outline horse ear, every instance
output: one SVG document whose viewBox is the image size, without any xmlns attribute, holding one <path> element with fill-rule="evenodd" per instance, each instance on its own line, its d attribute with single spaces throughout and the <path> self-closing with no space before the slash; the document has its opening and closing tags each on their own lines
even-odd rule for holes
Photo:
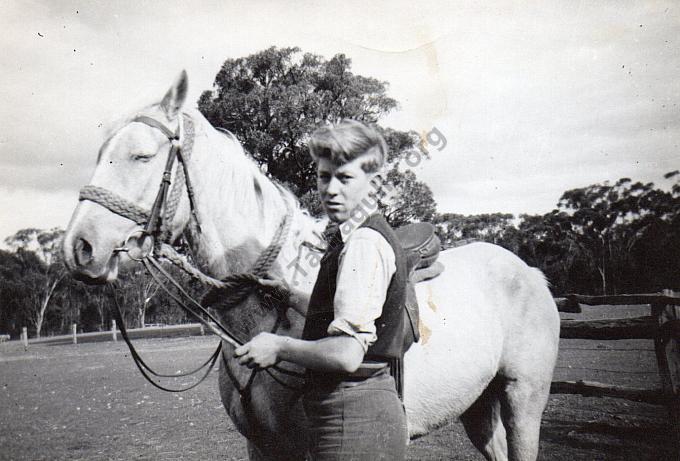
<svg viewBox="0 0 680 461">
<path fill-rule="evenodd" d="M 186 71 L 183 69 L 179 76 L 165 95 L 161 103 L 161 107 L 168 117 L 171 120 L 175 119 L 185 100 L 188 90 L 188 77 Z"/>
</svg>

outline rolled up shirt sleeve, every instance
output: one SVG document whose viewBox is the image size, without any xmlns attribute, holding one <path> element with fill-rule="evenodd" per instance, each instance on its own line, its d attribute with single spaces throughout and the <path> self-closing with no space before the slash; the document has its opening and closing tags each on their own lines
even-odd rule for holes
<svg viewBox="0 0 680 461">
<path fill-rule="evenodd" d="M 396 270 L 395 255 L 390 245 L 381 234 L 371 228 L 359 228 L 350 235 L 340 255 L 334 302 L 334 319 L 330 324 L 327 331 L 329 335 L 346 334 L 356 339 L 365 351 L 377 340 L 375 321 L 381 314 L 391 279 Z"/>
</svg>

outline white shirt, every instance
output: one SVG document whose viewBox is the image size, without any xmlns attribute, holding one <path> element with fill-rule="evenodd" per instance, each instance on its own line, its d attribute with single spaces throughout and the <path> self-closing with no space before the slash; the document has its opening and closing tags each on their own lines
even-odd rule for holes
<svg viewBox="0 0 680 461">
<path fill-rule="evenodd" d="M 334 319 L 329 326 L 327 331 L 329 335 L 346 334 L 356 339 L 365 351 L 377 340 L 375 320 L 380 317 L 392 276 L 396 271 L 395 254 L 389 243 L 379 232 L 365 227 L 348 229 L 340 225 L 342 239 L 344 245 L 339 256 L 334 303 Z"/>
</svg>

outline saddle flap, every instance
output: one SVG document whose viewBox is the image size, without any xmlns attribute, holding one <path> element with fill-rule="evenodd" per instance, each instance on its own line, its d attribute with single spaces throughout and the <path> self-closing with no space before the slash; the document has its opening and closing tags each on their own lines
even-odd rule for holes
<svg viewBox="0 0 680 461">
<path fill-rule="evenodd" d="M 404 336 L 404 351 L 408 350 L 411 344 L 420 340 L 420 334 L 419 307 L 415 290 L 415 284 L 422 281 L 429 280 L 438 276 L 444 271 L 445 267 L 441 262 L 437 261 L 431 265 L 422 269 L 417 269 L 414 267 L 409 272 L 409 279 L 406 286 L 405 309 L 404 309 L 406 318 Z"/>
<path fill-rule="evenodd" d="M 415 284 L 412 280 L 408 280 L 406 289 L 405 308 L 406 320 L 404 326 L 404 351 L 408 350 L 412 343 L 418 342 L 420 338 L 419 325 L 419 309 L 415 289 Z"/>
</svg>

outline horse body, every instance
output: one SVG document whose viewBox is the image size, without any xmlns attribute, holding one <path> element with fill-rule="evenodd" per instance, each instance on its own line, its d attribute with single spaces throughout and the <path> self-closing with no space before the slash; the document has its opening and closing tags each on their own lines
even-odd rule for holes
<svg viewBox="0 0 680 461">
<path fill-rule="evenodd" d="M 559 316 L 543 276 L 506 250 L 490 244 L 478 243 L 441 252 L 439 259 L 447 269 L 440 277 L 417 284 L 416 291 L 421 313 L 421 341 L 410 348 L 405 357 L 405 404 L 411 437 L 421 435 L 459 415 L 473 443 L 489 459 L 536 459 L 541 415 L 547 401 L 559 336 Z M 172 230 L 173 238 L 185 234 L 197 263 L 203 271 L 216 278 L 248 270 L 271 239 L 288 209 L 293 213 L 290 233 L 271 272 L 301 290 L 311 292 L 318 269 L 318 253 L 302 243 L 318 244 L 325 222 L 308 216 L 292 195 L 271 182 L 244 153 L 238 141 L 215 130 L 197 111 L 190 114 L 194 125 L 193 154 L 188 164 L 195 190 L 196 211 L 200 228 L 191 218 L 189 199 L 181 198 Z M 245 395 L 242 391 L 251 373 L 231 359 L 231 347 L 225 343 L 224 363 L 220 368 L 219 387 L 224 406 L 240 432 L 248 438 L 251 459 L 303 459 L 307 444 L 304 415 L 300 403 L 299 380 L 289 377 L 281 378 L 293 387 L 283 386 L 266 373 L 257 373 Z M 103 146 L 92 183 L 113 190 L 131 202 L 149 207 L 153 201 L 153 189 L 160 181 L 163 159 L 164 139 L 148 127 L 124 123 Z M 119 264 L 130 264 L 125 255 L 114 251 L 138 225 L 88 201 L 79 202 L 65 235 L 64 249 L 67 266 L 81 278 L 101 281 L 115 278 Z M 186 75 L 174 84 L 161 103 L 142 112 L 172 127 L 181 122 L 180 110 L 186 93 Z M 287 313 L 290 322 L 276 332 L 299 337 L 305 319 L 294 311 Z M 264 314 L 248 333 L 253 335 L 271 328 L 274 314 Z M 222 313 L 224 323 L 239 322 L 239 312 Z M 157 152 L 139 163 L 137 151 Z M 252 298 L 242 309 L 256 310 Z"/>
</svg>

